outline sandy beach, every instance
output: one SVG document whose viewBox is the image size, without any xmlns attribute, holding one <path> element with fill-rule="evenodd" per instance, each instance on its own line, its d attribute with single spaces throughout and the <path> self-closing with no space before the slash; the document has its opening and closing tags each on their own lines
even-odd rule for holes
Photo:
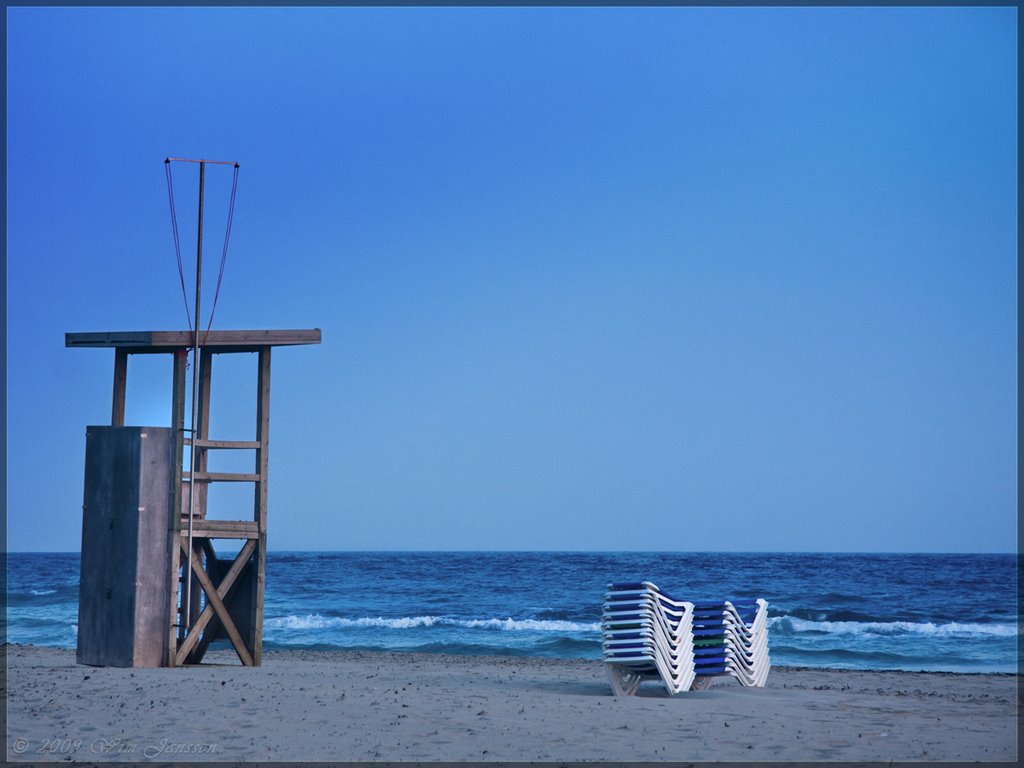
<svg viewBox="0 0 1024 768">
<path fill-rule="evenodd" d="M 773 668 L 765 689 L 747 689 L 723 677 L 710 690 L 671 697 L 650 682 L 634 698 L 613 698 L 601 663 L 590 661 L 363 652 L 267 651 L 261 668 L 243 668 L 226 652 L 211 653 L 203 666 L 174 669 L 95 668 L 76 665 L 73 650 L 7 646 L 8 760 L 34 763 L 67 760 L 95 762 L 260 761 L 649 761 L 1013 761 L 1017 755 L 1017 676 Z"/>
</svg>

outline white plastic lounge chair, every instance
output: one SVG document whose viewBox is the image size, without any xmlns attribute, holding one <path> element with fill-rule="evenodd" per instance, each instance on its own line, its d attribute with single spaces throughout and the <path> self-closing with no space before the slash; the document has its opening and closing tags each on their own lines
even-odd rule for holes
<svg viewBox="0 0 1024 768">
<path fill-rule="evenodd" d="M 674 599 L 650 582 L 610 584 L 605 595 L 602 617 L 602 649 L 613 692 L 617 695 L 633 695 L 644 680 L 659 680 L 671 694 L 706 688 L 715 676 L 731 676 L 744 686 L 763 686 L 770 667 L 767 631 L 767 603 L 763 599 L 695 603 Z"/>
<path fill-rule="evenodd" d="M 647 584 L 611 585 L 606 596 L 602 620 L 604 658 L 613 690 L 618 695 L 633 695 L 644 680 L 661 680 L 670 694 L 688 690 L 694 678 L 692 644 L 689 624 L 692 613 L 691 607 L 685 603 L 674 606 L 670 614 L 665 612 L 658 605 L 657 587 Z"/>
</svg>

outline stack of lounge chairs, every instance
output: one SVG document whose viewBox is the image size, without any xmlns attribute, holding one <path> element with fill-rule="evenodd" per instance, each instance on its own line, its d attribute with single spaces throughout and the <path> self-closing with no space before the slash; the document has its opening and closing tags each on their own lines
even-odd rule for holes
<svg viewBox="0 0 1024 768">
<path fill-rule="evenodd" d="M 633 695 L 644 680 L 660 680 L 671 694 L 707 688 L 715 676 L 731 676 L 745 686 L 763 686 L 770 667 L 767 631 L 767 603 L 764 599 L 693 603 L 675 599 L 650 582 L 610 584 L 604 600 L 602 620 L 603 656 L 615 695 Z"/>
</svg>

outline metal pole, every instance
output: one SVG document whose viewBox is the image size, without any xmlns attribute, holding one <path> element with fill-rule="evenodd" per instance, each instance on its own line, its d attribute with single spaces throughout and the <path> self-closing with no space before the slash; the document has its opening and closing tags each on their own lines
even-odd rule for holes
<svg viewBox="0 0 1024 768">
<path fill-rule="evenodd" d="M 188 557 L 186 585 L 185 624 L 190 629 L 191 615 L 191 595 L 193 548 L 193 524 L 195 488 L 196 424 L 200 356 L 199 355 L 199 336 L 202 256 L 203 210 L 205 161 L 200 161 L 198 228 L 195 307 L 195 320 L 193 336 L 193 370 L 192 383 L 190 464 L 189 473 L 188 544 Z"/>
</svg>

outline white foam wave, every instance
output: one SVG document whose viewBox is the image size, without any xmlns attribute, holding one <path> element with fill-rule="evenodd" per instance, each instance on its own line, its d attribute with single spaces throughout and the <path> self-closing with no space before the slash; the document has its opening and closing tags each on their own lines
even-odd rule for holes
<svg viewBox="0 0 1024 768">
<path fill-rule="evenodd" d="M 267 619 L 264 623 L 265 627 L 289 629 L 307 629 L 377 627 L 381 628 L 400 629 L 431 626 L 438 622 L 438 617 L 429 616 L 409 617 L 404 617 L 393 619 L 386 619 L 382 617 L 370 618 L 371 617 L 353 619 L 337 617 L 325 617 L 318 614 L 309 614 L 305 616 L 290 616 Z"/>
<path fill-rule="evenodd" d="M 915 634 L 934 637 L 959 638 L 965 639 L 987 637 L 1015 637 L 1017 633 L 1017 626 L 1012 624 L 989 624 L 950 622 L 939 624 L 928 622 L 919 623 L 911 622 L 865 622 L 843 621 L 813 621 L 787 616 L 769 618 L 769 627 L 780 631 L 805 632 L 823 632 L 840 635 L 882 635 L 886 636 Z"/>
<path fill-rule="evenodd" d="M 469 620 L 459 621 L 457 625 L 472 628 L 497 629 L 505 631 L 514 631 L 521 630 L 567 632 L 590 631 L 600 631 L 601 627 L 600 623 L 580 623 L 561 620 L 534 620 L 530 619 L 518 620 L 507 618 L 503 619 Z"/>
<path fill-rule="evenodd" d="M 579 632 L 600 631 L 600 623 L 581 623 L 558 620 L 538 620 L 530 619 L 516 620 L 511 618 L 499 619 L 456 619 L 434 616 L 425 616 L 390 618 L 378 617 L 345 618 L 341 617 L 327 617 L 317 614 L 308 614 L 304 616 L 271 617 L 264 621 L 264 626 L 269 628 L 295 630 L 341 628 L 364 628 L 409 629 L 422 627 L 441 626 L 459 627 L 473 629 L 490 629 L 502 631 Z"/>
<path fill-rule="evenodd" d="M 33 589 L 29 592 L 35 596 L 44 596 L 56 594 L 57 590 L 55 589 L 43 589 L 39 590 L 37 589 Z"/>
</svg>

